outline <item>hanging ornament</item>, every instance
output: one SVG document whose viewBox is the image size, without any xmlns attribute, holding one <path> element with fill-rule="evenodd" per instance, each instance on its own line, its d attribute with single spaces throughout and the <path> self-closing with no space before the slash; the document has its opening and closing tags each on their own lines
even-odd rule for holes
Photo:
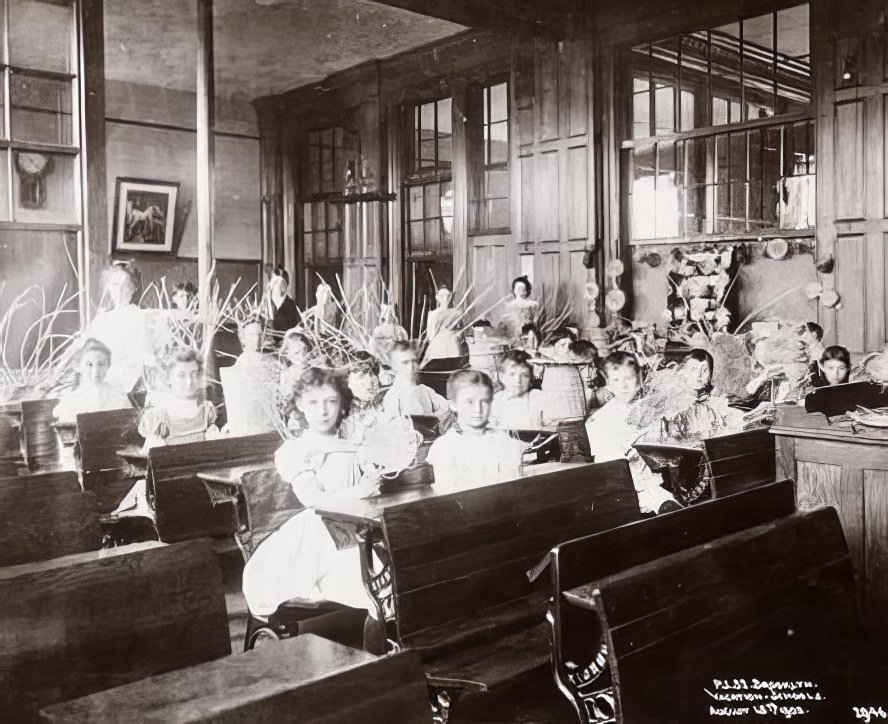
<svg viewBox="0 0 888 724">
<path fill-rule="evenodd" d="M 624 307 L 626 300 L 625 294 L 619 289 L 613 289 L 607 293 L 605 301 L 607 309 L 613 312 L 618 312 Z"/>
<path fill-rule="evenodd" d="M 609 262 L 607 269 L 607 273 L 611 278 L 615 278 L 621 276 L 624 272 L 624 267 L 623 262 L 619 259 L 614 259 Z"/>
<path fill-rule="evenodd" d="M 824 291 L 822 285 L 817 282 L 811 282 L 805 286 L 804 289 L 805 296 L 810 300 L 816 299 L 822 295 Z"/>
<path fill-rule="evenodd" d="M 820 296 L 820 302 L 824 307 L 832 308 L 836 307 L 840 301 L 840 295 L 834 290 L 830 289 L 824 291 Z"/>
</svg>

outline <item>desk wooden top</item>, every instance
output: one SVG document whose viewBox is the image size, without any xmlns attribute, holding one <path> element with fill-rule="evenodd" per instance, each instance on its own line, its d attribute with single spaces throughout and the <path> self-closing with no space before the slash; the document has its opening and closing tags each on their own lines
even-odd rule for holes
<svg viewBox="0 0 888 724">
<path fill-rule="evenodd" d="M 146 679 L 43 709 L 42 721 L 167 722 L 213 721 L 217 717 L 237 711 L 239 707 L 281 695 L 329 675 L 366 664 L 377 659 L 373 655 L 310 634 L 306 634 L 261 647 L 255 650 Z"/>
<path fill-rule="evenodd" d="M 331 498 L 316 508 L 316 512 L 323 517 L 331 520 L 359 525 L 369 525 L 378 527 L 384 511 L 388 508 L 403 504 L 486 486 L 482 485 L 457 489 L 439 489 L 434 484 L 362 499 L 340 498 Z M 583 463 L 569 463 L 551 462 L 528 466 L 524 468 L 525 477 L 540 475 L 583 465 Z"/>
<path fill-rule="evenodd" d="M 125 461 L 131 463 L 140 463 L 147 464 L 148 456 L 148 452 L 143 447 L 137 446 L 127 446 L 127 447 L 117 450 L 116 455 Z"/>
<path fill-rule="evenodd" d="M 264 470 L 274 469 L 274 463 L 270 460 L 264 460 L 232 466 L 217 466 L 209 467 L 199 470 L 195 476 L 206 483 L 233 486 L 237 486 L 241 484 L 242 478 L 247 473 Z"/>
</svg>

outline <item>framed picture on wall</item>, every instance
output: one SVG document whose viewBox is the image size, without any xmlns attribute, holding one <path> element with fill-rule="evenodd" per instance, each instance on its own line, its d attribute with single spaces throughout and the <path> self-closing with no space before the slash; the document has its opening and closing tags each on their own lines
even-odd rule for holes
<svg viewBox="0 0 888 724">
<path fill-rule="evenodd" d="M 112 251 L 127 251 L 161 253 L 171 253 L 173 249 L 174 227 L 179 183 L 117 177 L 116 182 L 115 205 L 115 218 L 112 236 Z"/>
</svg>

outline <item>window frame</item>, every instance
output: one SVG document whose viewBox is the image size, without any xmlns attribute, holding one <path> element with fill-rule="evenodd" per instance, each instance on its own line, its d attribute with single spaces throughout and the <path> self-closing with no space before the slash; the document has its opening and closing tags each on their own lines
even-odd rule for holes
<svg viewBox="0 0 888 724">
<path fill-rule="evenodd" d="M 511 176 L 513 146 L 512 119 L 513 104 L 511 95 L 512 87 L 508 74 L 500 74 L 492 77 L 474 87 L 473 92 L 481 92 L 480 117 L 480 148 L 482 157 L 477 164 L 478 178 L 473 177 L 469 179 L 469 217 L 467 225 L 467 236 L 486 236 L 511 234 L 512 181 Z M 500 226 L 479 223 L 481 218 L 480 206 L 493 199 L 508 201 L 509 217 L 507 224 Z M 504 123 L 506 130 L 506 155 L 504 161 L 490 162 L 492 141 L 491 127 L 499 123 Z M 505 85 L 506 111 L 505 119 L 493 122 L 490 104 L 492 89 L 500 85 Z M 490 196 L 487 175 L 491 171 L 505 172 L 508 183 L 508 191 L 506 196 Z M 478 153 L 478 148 L 473 148 L 467 143 L 467 154 Z M 473 163 L 471 157 L 468 164 L 470 178 L 472 173 Z"/>
<path fill-rule="evenodd" d="M 624 70 L 619 79 L 621 92 L 617 94 L 624 109 L 623 140 L 619 145 L 621 174 L 627 183 L 623 192 L 628 243 L 633 246 L 668 243 L 692 243 L 722 240 L 779 237 L 814 237 L 815 225 L 802 229 L 781 227 L 781 212 L 777 210 L 775 227 L 750 228 L 750 153 L 749 132 L 758 129 L 778 129 L 781 133 L 781 144 L 778 150 L 782 163 L 786 136 L 784 130 L 802 123 L 811 123 L 811 157 L 816 165 L 814 138 L 816 132 L 813 56 L 813 34 L 811 2 L 794 6 L 808 5 L 808 58 L 811 82 L 808 102 L 787 113 L 779 114 L 779 62 L 778 14 L 781 10 L 728 20 L 719 27 L 734 23 L 738 25 L 739 62 L 737 70 L 741 121 L 713 125 L 715 95 L 712 83 L 712 34 L 716 27 L 679 34 L 667 38 L 623 47 Z M 692 188 L 687 171 L 687 151 L 676 163 L 683 164 L 678 209 L 678 234 L 673 236 L 659 235 L 638 237 L 633 229 L 633 186 L 635 182 L 635 152 L 653 148 L 655 155 L 655 184 L 659 174 L 657 147 L 668 144 L 677 149 L 692 140 L 710 138 L 728 142 L 736 134 L 745 134 L 746 176 L 745 229 L 716 231 L 719 221 L 718 208 L 711 220 L 712 230 L 701 233 L 688 234 L 686 201 Z M 743 41 L 744 21 L 771 15 L 773 66 L 771 72 L 773 115 L 750 119 L 744 73 L 746 64 Z M 704 33 L 707 37 L 704 94 L 707 124 L 680 130 L 684 127 L 682 94 L 686 87 L 682 74 L 684 40 Z M 664 80 L 672 88 L 673 130 L 657 133 L 656 85 L 660 77 L 655 66 L 654 49 L 668 44 L 676 46 L 675 75 Z M 635 97 L 641 93 L 648 94 L 647 136 L 636 138 Z M 648 84 L 646 90 L 638 91 L 636 85 L 639 64 L 644 66 Z M 647 46 L 647 63 L 637 63 L 633 59 L 642 55 L 637 49 Z M 717 167 L 715 160 L 707 158 L 707 177 L 715 174 Z"/>
</svg>

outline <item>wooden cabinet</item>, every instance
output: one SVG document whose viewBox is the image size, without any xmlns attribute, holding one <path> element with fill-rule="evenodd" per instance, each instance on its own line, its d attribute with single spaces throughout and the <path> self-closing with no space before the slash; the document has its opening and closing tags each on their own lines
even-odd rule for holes
<svg viewBox="0 0 888 724">
<path fill-rule="evenodd" d="M 797 500 L 800 511 L 823 506 L 833 506 L 839 514 L 857 577 L 865 619 L 868 625 L 884 632 L 888 627 L 888 434 L 877 431 L 853 431 L 848 423 L 834 423 L 827 428 L 824 417 L 813 414 L 808 416 L 813 425 L 804 427 L 776 427 L 772 430 L 777 436 L 777 477 L 796 479 Z M 822 420 L 823 427 L 815 425 Z"/>
</svg>

